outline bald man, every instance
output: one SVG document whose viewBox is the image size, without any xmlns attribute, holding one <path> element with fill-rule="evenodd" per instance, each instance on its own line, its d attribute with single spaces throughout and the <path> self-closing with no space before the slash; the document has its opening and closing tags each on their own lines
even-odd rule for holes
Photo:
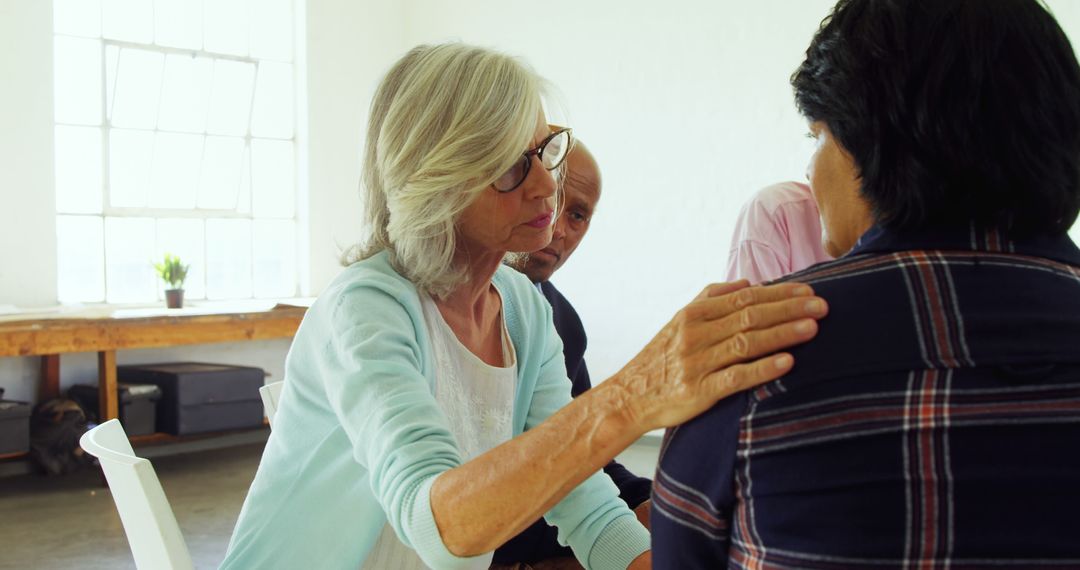
<svg viewBox="0 0 1080 570">
<path fill-rule="evenodd" d="M 592 387 L 584 356 L 587 340 L 581 320 L 572 306 L 550 281 L 551 276 L 567 262 L 586 234 L 601 194 L 601 174 L 595 158 L 581 141 L 577 141 L 566 161 L 567 177 L 564 187 L 564 203 L 562 213 L 556 221 L 551 242 L 546 248 L 530 255 L 518 270 L 525 274 L 539 289 L 552 306 L 554 325 L 564 344 L 564 358 L 574 398 Z M 541 519 L 496 551 L 493 560 L 494 564 L 512 568 L 520 564 L 527 564 L 536 569 L 580 568 L 570 549 L 559 545 L 556 539 L 557 530 Z M 613 460 L 604 469 L 619 488 L 620 496 L 648 527 L 647 521 L 651 483 L 649 479 L 638 477 Z"/>
<path fill-rule="evenodd" d="M 564 185 L 562 212 L 555 224 L 551 243 L 545 248 L 529 255 L 521 271 L 537 284 L 547 284 L 551 277 L 568 260 L 588 231 L 592 217 L 601 195 L 602 180 L 600 170 L 594 156 L 581 141 L 577 140 L 566 160 L 567 178 Z"/>
</svg>

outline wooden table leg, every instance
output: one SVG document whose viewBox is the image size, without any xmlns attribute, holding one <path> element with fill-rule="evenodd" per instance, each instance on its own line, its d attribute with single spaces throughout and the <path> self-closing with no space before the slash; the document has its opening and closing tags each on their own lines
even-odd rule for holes
<svg viewBox="0 0 1080 570">
<path fill-rule="evenodd" d="M 60 397 L 60 354 L 52 354 L 41 356 L 40 384 L 39 385 L 39 401 L 42 402 Z"/>
<path fill-rule="evenodd" d="M 118 418 L 118 401 L 116 355 L 115 349 L 98 352 L 98 365 L 99 377 L 98 381 L 99 393 L 99 412 L 100 422 L 103 423 L 111 419 Z"/>
</svg>

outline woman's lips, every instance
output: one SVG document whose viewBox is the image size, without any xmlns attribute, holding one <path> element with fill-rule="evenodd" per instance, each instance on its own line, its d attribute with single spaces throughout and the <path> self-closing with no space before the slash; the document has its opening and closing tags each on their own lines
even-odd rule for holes
<svg viewBox="0 0 1080 570">
<path fill-rule="evenodd" d="M 554 212 L 550 211 L 535 218 L 526 224 L 531 227 L 542 229 L 548 227 L 552 221 L 553 213 Z"/>
</svg>

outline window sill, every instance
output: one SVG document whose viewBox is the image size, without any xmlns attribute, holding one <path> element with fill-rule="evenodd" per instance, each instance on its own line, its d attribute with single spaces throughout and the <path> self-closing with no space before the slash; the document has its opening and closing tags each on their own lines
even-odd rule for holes
<svg viewBox="0 0 1080 570">
<path fill-rule="evenodd" d="M 116 319 L 135 318 L 213 315 L 262 312 L 281 307 L 295 307 L 308 308 L 315 299 L 310 297 L 298 297 L 279 299 L 253 299 L 218 301 L 196 300 L 186 301 L 183 309 L 169 309 L 164 307 L 164 301 L 153 304 L 75 304 L 50 307 L 24 309 L 9 305 L 0 305 L 0 323 L 33 320 L 68 319 L 93 319 L 112 318 Z"/>
</svg>

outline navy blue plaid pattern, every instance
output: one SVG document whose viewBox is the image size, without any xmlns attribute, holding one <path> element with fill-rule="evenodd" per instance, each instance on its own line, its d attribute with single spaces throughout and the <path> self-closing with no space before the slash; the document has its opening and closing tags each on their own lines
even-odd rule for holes
<svg viewBox="0 0 1080 570">
<path fill-rule="evenodd" d="M 653 490 L 653 552 L 655 568 L 848 569 L 1080 568 L 1080 252 L 1067 237 L 1012 240 L 1002 232 L 970 226 L 900 236 L 874 227 L 850 255 L 787 278 L 811 284 L 831 305 L 817 339 L 793 351 L 797 367 L 784 378 L 718 403 L 712 410 L 666 434 Z"/>
</svg>

